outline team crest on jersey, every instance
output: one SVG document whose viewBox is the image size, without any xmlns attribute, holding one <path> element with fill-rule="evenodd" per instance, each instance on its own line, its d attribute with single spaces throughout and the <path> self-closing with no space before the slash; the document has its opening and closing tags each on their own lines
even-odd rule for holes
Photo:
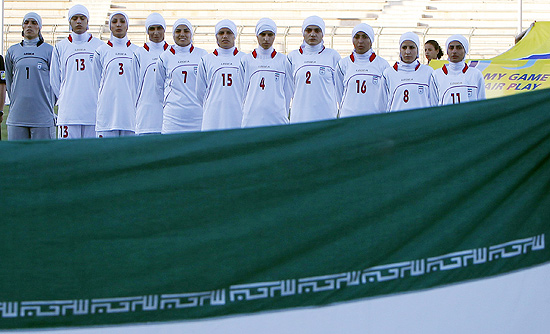
<svg viewBox="0 0 550 334">
<path fill-rule="evenodd" d="M 468 97 L 472 97 L 473 93 L 473 89 L 469 88 L 468 91 Z"/>
<path fill-rule="evenodd" d="M 424 86 L 418 86 L 418 93 L 419 95 L 423 95 L 424 91 Z"/>
<path fill-rule="evenodd" d="M 319 72 L 320 75 L 324 75 L 325 73 L 325 67 L 320 67 Z"/>
<path fill-rule="evenodd" d="M 93 54 L 90 54 L 89 57 L 90 62 L 93 62 Z"/>
<path fill-rule="evenodd" d="M 193 67 L 194 73 L 196 76 L 198 72 L 198 66 L 195 66 Z"/>
<path fill-rule="evenodd" d="M 37 65 L 38 70 L 41 70 L 42 68 L 42 63 L 40 62 L 38 62 Z"/>
<path fill-rule="evenodd" d="M 280 73 L 275 73 L 275 82 L 278 82 L 280 78 Z"/>
<path fill-rule="evenodd" d="M 372 81 L 372 82 L 374 85 L 378 85 L 378 78 L 377 76 L 373 76 Z"/>
</svg>

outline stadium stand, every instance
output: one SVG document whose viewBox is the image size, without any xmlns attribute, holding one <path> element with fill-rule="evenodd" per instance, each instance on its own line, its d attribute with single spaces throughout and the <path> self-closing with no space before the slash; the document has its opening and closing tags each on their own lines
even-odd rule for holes
<svg viewBox="0 0 550 334">
<path fill-rule="evenodd" d="M 106 41 L 110 34 L 107 22 L 109 14 L 115 10 L 125 11 L 130 18 L 129 38 L 136 44 L 142 44 L 147 38 L 143 27 L 147 15 L 153 11 L 161 13 L 167 21 L 167 40 L 171 42 L 172 22 L 181 17 L 187 17 L 195 26 L 195 43 L 209 50 L 215 47 L 214 26 L 220 19 L 231 18 L 239 27 L 240 34 L 236 44 L 242 51 L 249 52 L 255 47 L 254 25 L 260 17 L 271 17 L 279 24 L 279 32 L 275 46 L 279 50 L 286 53 L 298 47 L 302 41 L 301 25 L 304 18 L 311 15 L 320 15 L 327 24 L 325 44 L 338 50 L 342 56 L 349 54 L 352 49 L 350 34 L 354 25 L 363 21 L 373 26 L 376 36 L 375 51 L 389 61 L 398 60 L 397 44 L 400 35 L 406 31 L 414 31 L 421 37 L 421 41 L 436 39 L 442 44 L 450 34 L 460 33 L 469 38 L 471 45 L 469 58 L 491 58 L 505 51 L 513 45 L 515 36 L 518 32 L 518 2 L 514 0 L 469 0 L 460 2 L 440 0 L 409 0 L 399 1 L 377 0 L 346 0 L 336 3 L 330 0 L 192 0 L 185 2 L 174 0 L 82 0 L 78 1 L 64 0 L 5 0 L 3 50 L 21 39 L 20 26 L 22 18 L 27 11 L 37 11 L 43 18 L 43 35 L 46 41 L 54 44 L 69 33 L 66 15 L 69 8 L 78 3 L 87 6 L 91 14 L 90 33 Z M 550 20 L 550 8 L 545 0 L 523 0 L 523 27 L 527 28 L 533 21 Z"/>
</svg>

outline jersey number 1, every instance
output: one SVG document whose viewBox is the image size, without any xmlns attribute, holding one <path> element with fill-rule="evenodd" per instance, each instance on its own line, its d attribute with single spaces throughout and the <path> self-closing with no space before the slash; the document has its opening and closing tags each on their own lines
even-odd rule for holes
<svg viewBox="0 0 550 334">
<path fill-rule="evenodd" d="M 453 99 L 453 104 L 460 104 L 461 100 L 460 102 L 460 93 L 451 93 L 452 101 Z M 455 94 L 456 96 L 456 102 L 455 99 Z"/>
</svg>

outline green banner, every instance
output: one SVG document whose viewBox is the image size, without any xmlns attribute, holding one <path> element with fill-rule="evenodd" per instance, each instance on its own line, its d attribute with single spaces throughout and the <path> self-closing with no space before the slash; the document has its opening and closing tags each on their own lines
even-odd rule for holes
<svg viewBox="0 0 550 334">
<path fill-rule="evenodd" d="M 194 319 L 332 303 L 393 293 L 418 290 L 506 273 L 550 261 L 550 252 L 545 239 L 550 233 L 550 90 L 452 106 L 296 125 L 175 135 L 69 141 L 0 142 L 1 237 L 0 242 L 0 329 L 98 325 Z"/>
</svg>

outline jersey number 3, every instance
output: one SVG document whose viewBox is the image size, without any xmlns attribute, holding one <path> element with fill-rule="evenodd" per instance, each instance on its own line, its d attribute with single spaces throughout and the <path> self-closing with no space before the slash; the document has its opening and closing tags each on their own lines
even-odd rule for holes
<svg viewBox="0 0 550 334">
<path fill-rule="evenodd" d="M 119 63 L 119 75 L 123 75 L 124 73 L 123 63 Z"/>
</svg>

